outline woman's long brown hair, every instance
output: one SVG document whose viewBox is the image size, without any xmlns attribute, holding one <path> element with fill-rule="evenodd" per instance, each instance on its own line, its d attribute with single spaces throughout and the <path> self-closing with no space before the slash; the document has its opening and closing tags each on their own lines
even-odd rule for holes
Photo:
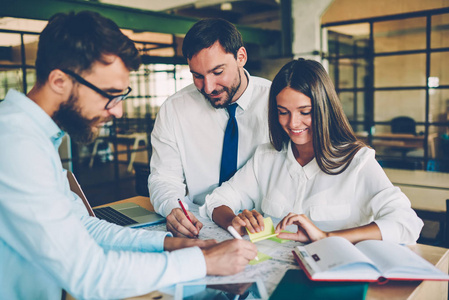
<svg viewBox="0 0 449 300">
<path fill-rule="evenodd" d="M 274 79 L 270 90 L 268 116 L 269 120 L 270 141 L 276 150 L 280 151 L 290 143 L 290 138 L 281 126 L 279 122 L 276 97 L 284 88 L 288 87 L 302 93 L 311 99 L 312 107 L 312 127 L 313 145 L 315 154 L 315 158 L 320 169 L 327 174 L 334 175 L 342 173 L 349 165 L 355 155 L 365 144 L 357 139 L 345 115 L 331 79 L 319 61 L 300 59 L 292 61 L 283 66 Z"/>
</svg>

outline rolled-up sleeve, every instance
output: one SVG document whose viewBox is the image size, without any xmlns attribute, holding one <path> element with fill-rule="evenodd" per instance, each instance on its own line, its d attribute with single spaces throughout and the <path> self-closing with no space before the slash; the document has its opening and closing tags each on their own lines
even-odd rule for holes
<svg viewBox="0 0 449 300">
<path fill-rule="evenodd" d="M 371 206 L 374 213 L 374 221 L 378 226 L 381 232 L 383 240 L 389 241 L 397 243 L 412 244 L 416 243 L 423 226 L 422 220 L 417 216 L 415 212 L 411 207 L 409 199 L 402 193 L 398 187 L 392 187 L 378 193 L 371 201 Z"/>
<path fill-rule="evenodd" d="M 361 205 L 361 209 L 367 214 L 373 215 L 374 221 L 378 226 L 381 232 L 382 239 L 396 243 L 415 244 L 423 226 L 423 222 L 412 208 L 410 201 L 404 193 L 397 187 L 392 184 L 383 170 L 374 157 L 374 152 L 367 160 L 365 164 L 361 164 L 358 175 L 357 194 L 360 199 L 366 199 L 366 203 Z"/>
</svg>

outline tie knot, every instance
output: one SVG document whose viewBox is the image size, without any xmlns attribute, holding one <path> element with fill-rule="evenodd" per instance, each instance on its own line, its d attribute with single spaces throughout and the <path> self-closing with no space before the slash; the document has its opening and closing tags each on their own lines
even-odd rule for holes
<svg viewBox="0 0 449 300">
<path fill-rule="evenodd" d="M 235 104 L 228 105 L 227 108 L 230 118 L 233 117 L 231 118 L 235 117 L 235 115 L 236 109 L 238 105 L 237 103 L 233 103 Z"/>
</svg>

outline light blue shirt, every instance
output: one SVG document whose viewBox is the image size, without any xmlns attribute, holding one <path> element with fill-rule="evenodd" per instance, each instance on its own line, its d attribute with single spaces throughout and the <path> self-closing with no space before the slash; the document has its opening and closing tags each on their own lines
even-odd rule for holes
<svg viewBox="0 0 449 300">
<path fill-rule="evenodd" d="M 80 198 L 71 191 L 57 151 L 64 134 L 49 116 L 34 102 L 21 93 L 10 89 L 4 101 L 0 103 L 0 299 L 61 299 L 62 288 L 78 299 L 121 298 L 144 294 L 156 289 L 179 282 L 201 278 L 206 275 L 206 264 L 201 250 L 196 247 L 169 252 L 163 252 L 163 242 L 168 233 L 125 228 L 89 216 Z"/>
</svg>

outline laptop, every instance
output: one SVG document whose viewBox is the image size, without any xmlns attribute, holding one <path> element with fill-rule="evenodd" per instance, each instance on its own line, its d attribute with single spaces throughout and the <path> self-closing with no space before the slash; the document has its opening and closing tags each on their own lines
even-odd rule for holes
<svg viewBox="0 0 449 300">
<path fill-rule="evenodd" d="M 132 202 L 108 205 L 93 209 L 87 199 L 81 187 L 72 172 L 67 171 L 67 175 L 70 187 L 71 190 L 81 198 L 90 216 L 93 216 L 121 226 L 135 228 L 158 224 L 165 222 L 165 218 L 158 214 L 150 211 L 137 204 Z"/>
</svg>

